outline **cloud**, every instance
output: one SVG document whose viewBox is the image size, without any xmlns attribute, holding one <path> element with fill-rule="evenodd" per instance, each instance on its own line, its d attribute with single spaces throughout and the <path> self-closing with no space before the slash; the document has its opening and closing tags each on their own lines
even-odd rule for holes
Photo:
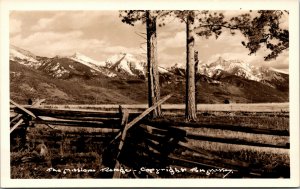
<svg viewBox="0 0 300 189">
<path fill-rule="evenodd" d="M 40 56 L 53 57 L 57 55 L 62 56 L 69 56 L 76 52 L 80 52 L 97 60 L 103 61 L 112 55 L 120 52 L 124 52 L 133 54 L 138 55 L 142 55 L 143 51 L 139 48 L 132 48 L 120 45 L 115 46 L 106 41 L 93 38 L 87 39 L 82 38 L 84 32 L 80 31 L 74 31 L 70 32 L 61 33 L 55 32 L 37 32 L 25 38 L 20 35 L 11 38 L 11 43 L 15 45 L 24 49 L 29 50 L 33 53 Z"/>
<path fill-rule="evenodd" d="M 52 14 L 48 14 L 46 11 L 44 15 L 43 12 L 42 12 L 37 15 L 34 16 L 39 18 L 38 19 L 38 20 L 31 25 L 30 30 L 34 32 L 49 31 L 57 29 L 57 26 L 61 24 L 65 24 L 66 20 L 66 19 L 68 16 L 68 14 L 63 13 L 65 12 L 61 12 L 57 11 L 59 12 L 53 12 Z M 67 23 L 69 23 L 69 20 L 67 20 Z"/>
<path fill-rule="evenodd" d="M 240 33 L 242 32 L 237 31 L 236 30 L 234 35 L 232 35 L 228 29 L 226 29 L 222 31 L 222 33 L 216 41 L 217 42 L 219 43 L 230 44 L 230 48 L 234 47 L 232 46 L 236 46 L 240 47 L 241 46 L 241 42 L 245 40 L 245 37 Z M 229 45 L 226 46 L 229 47 Z"/>
<path fill-rule="evenodd" d="M 174 37 L 174 33 L 181 32 L 181 31 L 185 31 L 185 24 L 180 22 L 181 21 L 177 18 L 173 17 L 167 17 L 164 23 L 165 23 L 165 26 L 159 27 L 157 28 L 157 32 L 158 38 L 169 38 Z"/>
<path fill-rule="evenodd" d="M 95 39 L 83 39 L 80 37 L 84 34 L 80 31 L 74 31 L 65 33 L 49 32 L 38 32 L 31 35 L 23 39 L 20 34 L 16 36 L 11 39 L 11 43 L 24 49 L 28 49 L 37 55 L 44 56 L 51 56 L 60 55 L 62 56 L 69 55 L 77 51 L 84 52 L 90 51 L 94 49 L 99 49 L 104 48 L 107 44 L 106 42 Z"/>
<path fill-rule="evenodd" d="M 49 17 L 49 15 L 45 15 L 45 17 L 41 16 L 35 25 L 34 24 L 31 28 L 32 31 L 51 31 L 78 30 L 90 27 L 103 21 L 103 19 L 108 19 L 113 16 L 115 17 L 118 14 L 114 11 L 100 11 L 102 12 L 96 11 L 65 11 L 63 12 L 58 12 L 54 14 Z"/>
<path fill-rule="evenodd" d="M 109 57 L 114 55 L 118 53 L 129 53 L 135 55 L 135 56 L 143 59 L 146 60 L 146 52 L 138 48 L 133 48 L 122 46 L 113 46 L 105 45 L 104 47 L 98 48 L 93 49 L 91 54 L 90 55 L 95 59 L 100 61 L 104 61 Z"/>
<path fill-rule="evenodd" d="M 209 45 L 208 44 L 204 44 L 203 47 L 204 48 L 209 48 Z"/>
<path fill-rule="evenodd" d="M 185 52 L 181 52 L 183 53 L 158 53 L 158 62 L 160 66 L 163 66 L 168 67 L 172 66 L 176 63 L 181 64 L 179 65 L 184 65 L 185 63 L 185 56 L 186 58 Z"/>
<path fill-rule="evenodd" d="M 110 54 L 115 53 L 113 54 L 120 52 L 135 54 L 147 53 L 141 49 L 137 48 L 130 48 L 123 46 L 108 46 L 106 47 L 102 49 L 101 48 L 101 52 L 108 53 L 112 53 Z"/>
<path fill-rule="evenodd" d="M 38 31 L 43 30 L 48 28 L 46 27 L 49 27 L 52 23 L 53 25 L 54 19 L 55 18 L 42 18 L 40 19 L 39 19 L 37 24 L 31 27 L 31 30 L 36 31 Z"/>
<path fill-rule="evenodd" d="M 9 22 L 9 28 L 10 26 L 9 30 L 10 34 L 15 34 L 20 32 L 21 31 L 22 23 L 20 20 L 14 19 L 11 18 Z"/>
<path fill-rule="evenodd" d="M 185 31 L 181 31 L 176 33 L 174 33 L 176 34 L 170 37 L 163 38 L 159 40 L 158 41 L 158 42 L 161 47 L 161 49 L 170 48 L 180 48 L 185 47 L 186 43 L 186 35 Z"/>
<path fill-rule="evenodd" d="M 252 63 L 257 61 L 260 57 L 256 56 L 247 56 L 247 55 L 235 52 L 231 52 L 233 53 L 221 53 L 215 54 L 211 56 L 210 57 L 207 61 L 208 65 L 209 64 L 215 61 L 220 57 L 221 57 L 226 60 L 242 60 L 248 63 Z"/>
<path fill-rule="evenodd" d="M 280 70 L 288 70 L 289 68 L 289 52 L 287 51 L 285 51 L 279 55 L 276 59 L 273 59 L 269 61 L 264 61 L 262 64 L 263 66 L 270 67 Z"/>
</svg>

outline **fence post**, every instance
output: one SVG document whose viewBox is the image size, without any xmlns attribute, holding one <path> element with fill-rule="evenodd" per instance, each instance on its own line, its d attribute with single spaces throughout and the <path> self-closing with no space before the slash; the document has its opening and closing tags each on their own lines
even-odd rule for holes
<svg viewBox="0 0 300 189">
<path fill-rule="evenodd" d="M 121 104 L 119 107 L 119 111 L 121 116 L 121 130 L 123 126 L 123 130 L 121 136 L 122 136 L 118 147 L 118 150 L 116 158 L 116 162 L 114 170 L 119 169 L 121 165 L 118 159 L 119 157 L 124 144 L 124 143 L 128 128 L 126 127 L 128 120 L 129 115 L 128 110 L 122 108 Z M 114 171 L 113 178 L 120 178 L 121 174 L 120 176 L 121 172 L 119 171 Z"/>
</svg>

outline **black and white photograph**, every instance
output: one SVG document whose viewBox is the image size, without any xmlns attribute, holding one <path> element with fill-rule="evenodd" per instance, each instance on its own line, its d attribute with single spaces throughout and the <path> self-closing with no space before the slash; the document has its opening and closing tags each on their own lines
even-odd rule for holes
<svg viewBox="0 0 300 189">
<path fill-rule="evenodd" d="M 47 179 L 68 182 L 72 186 L 77 181 L 127 181 L 146 180 L 149 186 L 158 180 L 186 182 L 186 179 L 205 182 L 209 180 L 236 181 L 266 179 L 286 182 L 291 180 L 299 185 L 299 178 L 295 181 L 295 173 L 299 174 L 299 152 L 294 155 L 294 148 L 299 147 L 299 120 L 293 114 L 299 110 L 299 98 L 291 86 L 298 87 L 297 81 L 299 65 L 299 52 L 294 53 L 295 45 L 291 36 L 296 37 L 290 21 L 295 17 L 295 10 L 289 8 L 259 7 L 255 9 L 243 6 L 241 1 L 241 8 L 211 8 L 197 6 L 184 9 L 179 6 L 175 9 L 155 7 L 107 9 L 103 10 L 83 9 L 9 9 L 8 14 L 6 56 L 7 76 L 7 97 L 4 103 L 7 110 L 5 126 L 6 144 L 6 178 L 12 183 L 19 180 L 37 181 Z M 286 1 L 291 4 L 297 1 Z M 292 139 L 292 134 L 298 138 Z"/>
</svg>

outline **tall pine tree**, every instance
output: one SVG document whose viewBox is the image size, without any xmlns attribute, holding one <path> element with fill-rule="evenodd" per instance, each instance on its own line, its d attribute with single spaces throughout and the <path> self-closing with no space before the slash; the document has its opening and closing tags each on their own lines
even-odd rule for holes
<svg viewBox="0 0 300 189">
<path fill-rule="evenodd" d="M 162 11 L 140 10 L 130 10 L 126 11 L 120 11 L 120 17 L 122 18 L 122 22 L 133 26 L 136 22 L 140 21 L 144 24 L 146 24 L 147 56 L 147 63 L 148 85 L 148 103 L 149 107 L 155 104 L 160 98 L 160 92 L 159 77 L 157 57 L 157 24 L 159 18 L 162 22 L 165 15 L 166 15 L 166 11 Z M 161 115 L 161 106 L 158 106 L 152 113 L 152 117 L 154 118 Z"/>
<path fill-rule="evenodd" d="M 195 121 L 197 117 L 196 110 L 196 87 L 195 78 L 197 70 L 195 64 L 196 65 L 195 54 L 194 46 L 195 44 L 196 36 L 202 36 L 209 37 L 215 34 L 216 38 L 222 33 L 221 30 L 222 29 L 221 25 L 225 25 L 226 23 L 224 20 L 224 15 L 220 13 L 221 14 L 213 13 L 213 14 L 208 11 L 198 11 L 191 10 L 187 11 L 173 11 L 172 14 L 186 24 L 186 92 L 186 96 L 185 105 L 186 103 L 185 114 L 186 120 L 191 121 Z"/>
</svg>

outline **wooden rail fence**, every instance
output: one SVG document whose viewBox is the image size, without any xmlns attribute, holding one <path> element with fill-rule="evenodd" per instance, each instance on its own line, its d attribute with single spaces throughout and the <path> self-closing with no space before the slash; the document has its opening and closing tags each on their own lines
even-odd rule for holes
<svg viewBox="0 0 300 189">
<path fill-rule="evenodd" d="M 141 166 L 162 166 L 192 167 L 199 166 L 205 168 L 231 168 L 237 175 L 249 177 L 260 177 L 261 173 L 249 169 L 249 164 L 235 160 L 222 158 L 210 152 L 193 147 L 189 144 L 189 140 L 207 141 L 237 145 L 245 145 L 259 147 L 268 147 L 278 149 L 289 149 L 289 143 L 285 144 L 276 143 L 268 144 L 259 142 L 249 141 L 245 139 L 233 138 L 224 138 L 208 136 L 187 130 L 186 128 L 201 128 L 218 129 L 256 134 L 272 135 L 288 137 L 289 131 L 267 130 L 236 125 L 216 124 L 203 124 L 195 123 L 150 120 L 146 119 L 147 115 L 157 107 L 169 99 L 172 95 L 167 95 L 151 107 L 146 109 L 142 112 L 131 112 L 126 108 L 119 106 L 118 111 L 111 111 L 85 109 L 51 108 L 40 105 L 45 100 L 40 100 L 29 106 L 22 106 L 11 100 L 12 108 L 13 112 L 11 117 L 10 128 L 11 138 L 15 132 L 21 134 L 25 143 L 26 137 L 26 129 L 37 124 L 45 124 L 49 126 L 58 125 L 72 127 L 90 127 L 107 129 L 111 129 L 112 133 L 116 133 L 116 135 L 110 144 L 118 142 L 117 149 L 117 153 L 113 154 L 114 164 L 114 169 L 119 169 L 124 166 L 134 167 Z M 148 175 L 142 175 L 138 176 L 134 173 L 134 177 L 157 177 L 157 175 L 149 173 L 144 173 Z M 114 171 L 113 178 L 120 178 L 122 173 Z"/>
</svg>

